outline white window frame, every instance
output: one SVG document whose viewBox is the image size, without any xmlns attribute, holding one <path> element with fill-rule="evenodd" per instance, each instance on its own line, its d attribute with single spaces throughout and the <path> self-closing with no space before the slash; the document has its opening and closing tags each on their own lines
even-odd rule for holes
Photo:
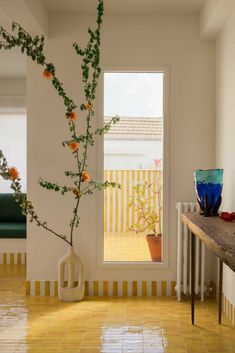
<svg viewBox="0 0 235 353">
<path fill-rule="evenodd" d="M 97 101 L 97 124 L 101 127 L 103 123 L 104 101 L 104 73 L 146 73 L 164 73 L 163 86 L 163 149 L 163 181 L 163 238 L 163 262 L 131 261 L 104 261 L 104 198 L 104 192 L 100 191 L 97 197 L 97 223 L 98 227 L 97 232 L 97 268 L 118 268 L 122 269 L 127 268 L 151 268 L 163 269 L 169 267 L 168 262 L 169 245 L 170 215 L 169 188 L 170 188 L 169 177 L 169 170 L 170 166 L 169 159 L 170 144 L 169 139 L 169 110 L 170 100 L 169 87 L 170 73 L 168 67 L 133 67 L 102 67 L 101 76 L 99 82 Z M 99 181 L 104 179 L 104 136 L 98 138 L 97 145 L 97 168 Z"/>
</svg>

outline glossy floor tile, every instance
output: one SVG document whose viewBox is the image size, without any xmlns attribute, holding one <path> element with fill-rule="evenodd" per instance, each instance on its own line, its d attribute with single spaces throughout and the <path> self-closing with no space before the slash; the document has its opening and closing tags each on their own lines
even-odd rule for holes
<svg viewBox="0 0 235 353">
<path fill-rule="evenodd" d="M 192 326 L 190 322 L 190 306 L 188 301 L 178 303 L 175 298 L 143 298 L 101 299 L 97 298 L 87 299 L 79 303 L 61 303 L 56 297 L 25 297 L 24 278 L 24 266 L 5 266 L 0 268 L 0 352 L 5 353 L 164 353 L 235 353 L 235 329 L 230 326 L 223 316 L 223 325 L 217 325 L 217 309 L 214 301 L 210 300 L 203 303 L 196 302 L 196 325 Z"/>
</svg>

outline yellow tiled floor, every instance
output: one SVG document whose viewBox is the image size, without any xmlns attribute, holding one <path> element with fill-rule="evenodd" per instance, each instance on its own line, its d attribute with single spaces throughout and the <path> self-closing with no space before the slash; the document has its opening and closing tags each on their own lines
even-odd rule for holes
<svg viewBox="0 0 235 353">
<path fill-rule="evenodd" d="M 224 318 L 222 326 L 217 324 L 217 309 L 214 301 L 196 302 L 196 326 L 191 326 L 190 321 L 190 307 L 189 302 L 177 302 L 175 298 L 143 298 L 102 299 L 94 298 L 85 300 L 79 303 L 61 303 L 56 297 L 24 297 L 24 267 L 0 267 L 0 352 L 7 353 L 152 353 L 235 353 L 235 331 Z"/>
<path fill-rule="evenodd" d="M 104 261 L 151 261 L 151 259 L 145 234 L 140 233 L 136 234 L 135 232 L 115 232 L 111 233 L 105 233 L 104 240 Z"/>
</svg>

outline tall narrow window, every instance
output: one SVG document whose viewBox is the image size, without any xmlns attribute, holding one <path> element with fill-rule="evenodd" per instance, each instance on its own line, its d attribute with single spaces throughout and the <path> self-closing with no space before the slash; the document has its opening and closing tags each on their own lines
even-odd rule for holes
<svg viewBox="0 0 235 353">
<path fill-rule="evenodd" d="M 26 192 L 26 133 L 27 135 L 26 126 L 26 114 L 6 114 L 0 113 L 0 147 L 7 159 L 9 166 L 15 166 L 18 170 L 20 174 L 22 189 L 23 192 Z M 14 191 L 10 189 L 10 185 L 9 181 L 4 181 L 1 177 L 0 182 L 0 193 L 5 193 L 12 192 Z"/>
<path fill-rule="evenodd" d="M 105 72 L 104 77 L 104 119 L 106 123 L 112 116 L 119 115 L 120 121 L 104 136 L 104 179 L 117 182 L 121 185 L 121 189 L 105 189 L 104 194 L 104 242 L 103 261 L 126 262 L 148 262 L 152 261 L 159 262 L 163 261 L 162 227 L 163 223 L 163 180 L 162 176 L 163 172 L 163 96 L 164 72 Z M 155 245 L 155 250 L 150 249 L 150 238 Z M 148 234 L 154 234 L 156 237 L 149 237 Z"/>
</svg>

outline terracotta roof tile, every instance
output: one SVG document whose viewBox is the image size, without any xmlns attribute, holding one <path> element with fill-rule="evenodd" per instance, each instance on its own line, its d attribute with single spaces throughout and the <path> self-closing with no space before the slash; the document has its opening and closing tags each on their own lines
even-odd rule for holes
<svg viewBox="0 0 235 353">
<path fill-rule="evenodd" d="M 162 127 L 163 123 L 163 119 L 161 118 L 131 117 L 120 117 L 120 121 L 114 125 L 106 135 L 107 137 L 128 138 L 128 137 L 135 138 L 139 138 L 144 137 L 151 138 L 162 139 L 163 128 Z M 111 117 L 106 116 L 104 119 L 105 123 L 110 121 Z"/>
</svg>

